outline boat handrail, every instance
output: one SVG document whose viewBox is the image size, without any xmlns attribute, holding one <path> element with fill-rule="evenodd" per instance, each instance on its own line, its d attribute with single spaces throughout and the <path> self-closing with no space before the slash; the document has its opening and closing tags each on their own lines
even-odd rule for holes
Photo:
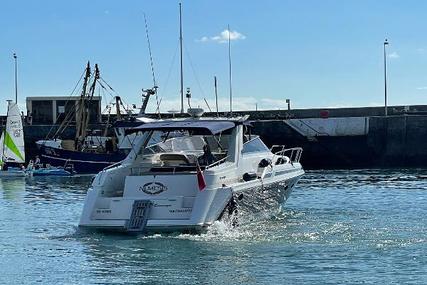
<svg viewBox="0 0 427 285">
<path fill-rule="evenodd" d="M 280 150 L 284 150 L 285 149 L 285 145 L 273 145 L 270 147 L 270 151 L 273 152 L 273 149 L 280 148 L 282 149 Z"/>
<path fill-rule="evenodd" d="M 207 168 L 204 169 L 208 169 L 216 166 L 225 162 L 226 161 L 228 156 L 225 157 L 205 167 Z"/>
<path fill-rule="evenodd" d="M 122 161 L 121 161 L 114 163 L 106 167 L 101 171 L 103 171 L 113 168 L 117 167 L 117 166 L 121 165 Z"/>
<path fill-rule="evenodd" d="M 297 163 L 300 161 L 303 149 L 301 147 L 297 147 L 289 148 L 285 149 L 283 144 L 281 151 L 276 152 L 275 151 L 274 156 L 282 156 L 280 157 L 286 156 L 289 158 L 292 163 Z M 274 145 L 271 149 L 276 146 L 277 148 L 278 146 L 279 145 Z"/>
<path fill-rule="evenodd" d="M 197 170 L 196 165 L 192 165 L 194 166 L 157 166 L 152 168 L 142 167 L 138 166 L 130 168 L 130 176 L 152 175 L 165 175 L 186 174 L 193 174 L 197 173 Z M 161 171 L 159 170 L 164 169 Z"/>
</svg>

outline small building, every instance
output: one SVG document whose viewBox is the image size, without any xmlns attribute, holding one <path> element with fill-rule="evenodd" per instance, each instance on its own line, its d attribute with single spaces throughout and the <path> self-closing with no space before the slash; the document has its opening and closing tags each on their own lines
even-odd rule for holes
<svg viewBox="0 0 427 285">
<path fill-rule="evenodd" d="M 75 122 L 78 108 L 78 102 L 81 96 L 35 96 L 26 98 L 27 116 L 27 121 L 32 124 L 36 125 L 55 124 L 60 124 L 66 117 L 68 113 L 71 120 Z M 97 123 L 101 122 L 101 96 L 94 96 L 90 102 L 89 107 L 90 114 L 89 123 Z"/>
</svg>

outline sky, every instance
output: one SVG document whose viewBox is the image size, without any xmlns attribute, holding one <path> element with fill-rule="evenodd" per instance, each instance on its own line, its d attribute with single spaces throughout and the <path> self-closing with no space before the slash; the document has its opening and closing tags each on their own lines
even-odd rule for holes
<svg viewBox="0 0 427 285">
<path fill-rule="evenodd" d="M 184 86 L 191 88 L 192 105 L 207 109 L 204 99 L 214 108 L 215 102 L 213 78 L 217 75 L 220 110 L 229 110 L 228 35 L 226 25 L 230 25 L 232 68 L 233 110 L 275 109 L 286 108 L 285 99 L 290 98 L 292 108 L 323 108 L 369 106 L 382 106 L 384 102 L 383 44 L 386 37 L 390 43 L 387 47 L 388 81 L 388 105 L 427 104 L 427 16 L 427 1 L 313 0 L 267 0 L 263 1 L 241 0 L 183 0 L 184 74 Z M 87 61 L 99 64 L 102 78 L 129 104 L 141 105 L 141 89 L 153 87 L 144 17 L 144 13 L 147 21 L 161 111 L 180 110 L 179 49 L 179 1 L 163 0 L 115 1 L 111 0 L 73 1 L 42 0 L 38 1 L 1 0 L 0 8 L 0 100 L 14 99 L 14 64 L 12 54 L 16 52 L 18 59 L 18 102 L 24 111 L 26 96 L 70 95 L 81 75 Z M 156 110 L 155 99 L 149 102 L 149 110 Z M 6 114 L 6 104 L 0 104 L 0 114 Z M 106 94 L 103 104 L 112 99 Z"/>
</svg>

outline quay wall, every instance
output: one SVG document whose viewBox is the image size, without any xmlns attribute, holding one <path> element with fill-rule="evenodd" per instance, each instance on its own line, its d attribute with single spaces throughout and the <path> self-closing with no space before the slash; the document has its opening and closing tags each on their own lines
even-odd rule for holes
<svg viewBox="0 0 427 285">
<path fill-rule="evenodd" d="M 302 146 L 303 150 L 302 162 L 307 169 L 318 169 L 365 168 L 410 167 L 427 167 L 427 115 L 399 115 L 401 116 L 378 117 L 369 117 L 369 127 L 366 134 L 354 135 L 328 135 L 320 134 L 307 136 L 297 131 L 283 120 L 269 121 L 254 121 L 254 133 L 259 134 L 268 145 L 279 144 L 284 144 L 288 147 Z M 327 122 L 332 119 L 323 119 Z M 352 117 L 347 119 L 351 121 Z"/>
<path fill-rule="evenodd" d="M 373 168 L 402 167 L 427 167 L 427 105 L 417 106 L 399 106 L 389 107 L 389 117 L 381 116 L 385 108 L 378 107 L 356 108 L 320 109 L 269 111 L 258 111 L 236 112 L 232 114 L 249 114 L 254 126 L 253 134 L 259 134 L 268 146 L 275 144 L 283 144 L 289 147 L 299 146 L 303 147 L 302 163 L 306 169 Z M 26 125 L 24 128 L 27 158 L 33 158 L 37 153 L 35 141 L 45 138 L 49 132 L 53 133 L 58 126 L 44 125 Z M 304 131 L 288 124 L 293 120 L 299 120 L 309 127 Z M 70 126 L 65 132 L 65 137 L 71 140 L 74 136 L 74 127 Z M 105 129 L 105 124 L 90 125 L 91 129 Z M 170 114 L 162 114 L 163 119 L 172 115 Z"/>
</svg>

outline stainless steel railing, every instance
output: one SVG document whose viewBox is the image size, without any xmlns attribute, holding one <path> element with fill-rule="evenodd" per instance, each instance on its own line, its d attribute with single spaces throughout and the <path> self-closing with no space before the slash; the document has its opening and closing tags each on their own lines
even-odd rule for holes
<svg viewBox="0 0 427 285">
<path fill-rule="evenodd" d="M 274 154 L 273 161 L 276 156 L 281 156 L 281 157 L 285 156 L 289 158 L 290 162 L 294 163 L 298 163 L 300 161 L 302 154 L 303 150 L 301 147 L 285 148 L 285 145 L 273 145 L 270 149 Z M 273 152 L 274 149 L 277 149 L 280 148 L 280 150 L 276 152 Z"/>
</svg>

